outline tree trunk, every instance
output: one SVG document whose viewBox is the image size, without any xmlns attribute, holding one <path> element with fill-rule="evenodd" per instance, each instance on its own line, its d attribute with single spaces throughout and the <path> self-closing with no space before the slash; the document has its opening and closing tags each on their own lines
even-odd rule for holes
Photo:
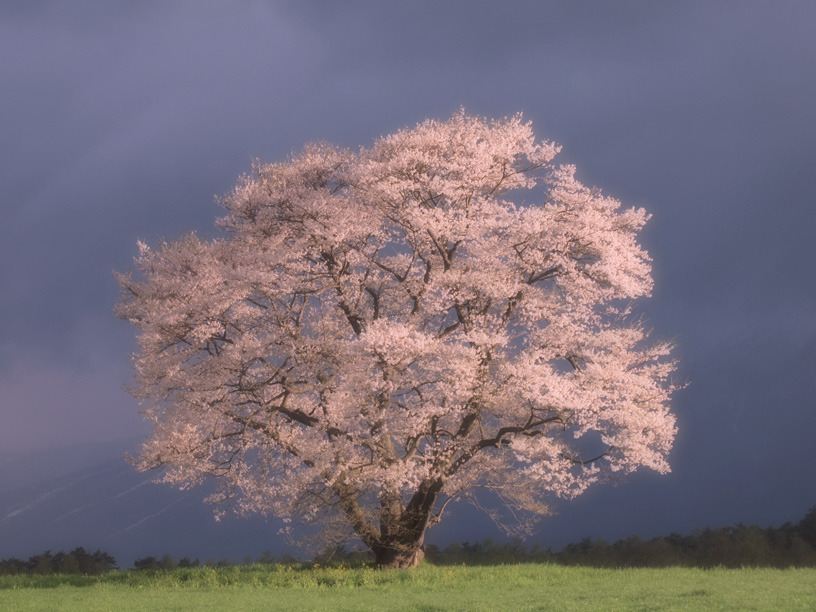
<svg viewBox="0 0 816 612">
<path fill-rule="evenodd" d="M 421 541 L 414 545 L 406 547 L 378 547 L 375 551 L 375 561 L 378 567 L 382 569 L 392 569 L 409 568 L 417 566 L 424 557 L 424 551 Z"/>
<path fill-rule="evenodd" d="M 406 568 L 415 567 L 424 557 L 423 542 L 431 511 L 443 484 L 441 479 L 422 481 L 417 491 L 408 502 L 404 509 L 400 507 L 399 496 L 384 495 L 381 499 L 382 508 L 380 519 L 380 541 L 371 547 L 375 554 L 375 561 L 380 568 Z"/>
</svg>

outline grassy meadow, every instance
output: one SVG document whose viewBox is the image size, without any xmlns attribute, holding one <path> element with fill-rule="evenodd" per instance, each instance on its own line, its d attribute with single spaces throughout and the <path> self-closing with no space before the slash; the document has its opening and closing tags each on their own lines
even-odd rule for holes
<svg viewBox="0 0 816 612">
<path fill-rule="evenodd" d="M 184 611 L 350 610 L 467 610 L 640 611 L 679 610 L 757 610 L 816 611 L 816 569 L 723 569 L 666 568 L 654 569 L 601 569 L 550 564 L 529 564 L 473 567 L 424 565 L 412 570 L 383 571 L 365 567 L 333 567 L 261 564 L 249 566 L 187 568 L 166 572 L 120 571 L 99 575 L 0 576 L 0 611 Z"/>
</svg>

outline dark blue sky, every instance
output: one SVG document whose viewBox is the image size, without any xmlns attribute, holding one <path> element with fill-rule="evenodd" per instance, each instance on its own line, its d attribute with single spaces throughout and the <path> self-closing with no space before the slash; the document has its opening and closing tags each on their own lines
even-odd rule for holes
<svg viewBox="0 0 816 612">
<path fill-rule="evenodd" d="M 428 117 L 446 118 L 461 105 L 474 114 L 501 116 L 523 111 L 540 137 L 563 144 L 562 160 L 577 163 L 579 179 L 654 215 L 641 240 L 655 260 L 655 297 L 639 306 L 658 337 L 676 338 L 682 378 L 691 384 L 673 402 L 680 430 L 669 476 L 636 475 L 629 482 L 558 506 L 563 516 L 582 516 L 589 526 L 616 520 L 620 537 L 639 529 L 658 533 L 739 522 L 767 524 L 799 519 L 816 500 L 816 73 L 816 3 L 810 2 L 644 2 L 144 2 L 140 3 L 30 2 L 0 8 L 0 207 L 0 450 L 34 450 L 139 436 L 145 432 L 134 401 L 121 389 L 129 378 L 134 331 L 111 314 L 119 292 L 110 271 L 129 268 L 138 239 L 174 238 L 190 228 L 209 234 L 220 211 L 213 198 L 228 191 L 253 158 L 276 161 L 311 140 L 323 139 L 354 148 Z M 558 528 L 560 517 L 542 523 L 542 531 Z"/>
</svg>

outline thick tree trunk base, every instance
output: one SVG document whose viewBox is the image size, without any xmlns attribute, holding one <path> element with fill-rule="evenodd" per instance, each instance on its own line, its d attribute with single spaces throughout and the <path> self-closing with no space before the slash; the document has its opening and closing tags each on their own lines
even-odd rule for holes
<svg viewBox="0 0 816 612">
<path fill-rule="evenodd" d="M 378 567 L 382 569 L 400 569 L 409 568 L 417 566 L 424 557 L 424 551 L 421 546 L 413 549 L 397 549 L 385 548 L 375 551 L 375 561 Z"/>
</svg>

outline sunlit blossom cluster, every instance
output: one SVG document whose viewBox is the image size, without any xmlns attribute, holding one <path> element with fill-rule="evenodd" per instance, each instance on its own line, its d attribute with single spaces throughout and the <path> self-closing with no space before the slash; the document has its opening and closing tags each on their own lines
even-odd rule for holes
<svg viewBox="0 0 816 612">
<path fill-rule="evenodd" d="M 649 215 L 579 183 L 573 167 L 554 164 L 558 146 L 536 142 L 530 125 L 519 116 L 490 121 L 459 112 L 447 121 L 430 121 L 383 138 L 356 152 L 316 143 L 282 163 L 257 164 L 222 201 L 221 238 L 205 240 L 192 235 L 151 248 L 140 242 L 135 274 L 118 275 L 124 294 L 116 312 L 139 328 L 134 392 L 154 430 L 138 458 L 141 468 L 163 467 L 166 482 L 196 484 L 204 475 L 220 476 L 223 487 L 213 499 L 241 510 L 309 520 L 337 513 L 370 547 L 407 526 L 421 509 L 421 531 L 438 519 L 447 501 L 487 489 L 515 510 L 543 513 L 551 496 L 572 497 L 612 472 L 630 472 L 642 466 L 666 473 L 676 422 L 669 410 L 674 366 L 667 343 L 654 342 L 630 312 L 633 301 L 651 294 L 651 261 L 636 239 Z"/>
</svg>

